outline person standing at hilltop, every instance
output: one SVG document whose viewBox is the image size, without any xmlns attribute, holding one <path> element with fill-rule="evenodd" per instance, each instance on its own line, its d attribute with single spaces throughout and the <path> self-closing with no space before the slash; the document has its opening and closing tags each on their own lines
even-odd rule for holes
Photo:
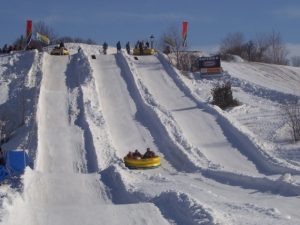
<svg viewBox="0 0 300 225">
<path fill-rule="evenodd" d="M 129 40 L 126 44 L 126 50 L 129 55 L 130 53 L 130 45 Z"/>
<path fill-rule="evenodd" d="M 121 44 L 119 40 L 116 45 L 117 49 L 118 54 L 120 51 L 121 53 Z"/>
<path fill-rule="evenodd" d="M 107 52 L 108 44 L 105 42 L 104 41 L 102 48 L 103 46 L 103 52 L 106 56 Z"/>
</svg>

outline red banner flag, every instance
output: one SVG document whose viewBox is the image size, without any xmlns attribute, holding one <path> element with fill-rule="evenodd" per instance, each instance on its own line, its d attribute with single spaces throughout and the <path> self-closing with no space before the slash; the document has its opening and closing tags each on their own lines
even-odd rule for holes
<svg viewBox="0 0 300 225">
<path fill-rule="evenodd" d="M 31 20 L 27 20 L 26 33 L 26 39 L 30 36 L 32 35 L 32 21 Z"/>
<path fill-rule="evenodd" d="M 186 42 L 187 34 L 188 22 L 186 21 L 184 21 L 182 25 L 182 46 L 185 47 L 186 47 Z"/>
<path fill-rule="evenodd" d="M 26 47 L 28 47 L 31 41 L 32 31 L 32 22 L 31 20 L 27 20 L 26 27 Z"/>
</svg>

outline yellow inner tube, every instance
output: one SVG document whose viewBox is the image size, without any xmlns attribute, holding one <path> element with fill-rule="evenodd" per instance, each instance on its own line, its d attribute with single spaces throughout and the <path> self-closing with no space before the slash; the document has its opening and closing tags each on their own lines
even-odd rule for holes
<svg viewBox="0 0 300 225">
<path fill-rule="evenodd" d="M 161 165 L 160 158 L 159 156 L 154 157 L 152 158 L 142 159 L 138 159 L 128 158 L 127 156 L 123 158 L 126 166 L 128 167 L 137 168 L 150 168 L 157 167 Z"/>
<path fill-rule="evenodd" d="M 155 54 L 155 50 L 150 48 L 146 49 L 144 49 L 143 52 L 142 56 L 143 55 L 154 55 Z M 134 48 L 133 51 L 133 55 L 141 55 L 140 50 L 139 48 Z"/>
<path fill-rule="evenodd" d="M 63 54 L 65 55 L 69 55 L 69 51 L 67 50 L 63 50 Z"/>
<path fill-rule="evenodd" d="M 50 54 L 53 55 L 69 55 L 69 51 L 67 49 L 63 49 L 63 50 L 60 48 L 56 48 L 52 50 Z"/>
</svg>

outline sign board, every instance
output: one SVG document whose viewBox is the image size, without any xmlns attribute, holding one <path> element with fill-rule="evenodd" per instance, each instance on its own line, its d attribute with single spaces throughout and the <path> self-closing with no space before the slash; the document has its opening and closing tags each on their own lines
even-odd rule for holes
<svg viewBox="0 0 300 225">
<path fill-rule="evenodd" d="M 199 63 L 200 73 L 203 74 L 220 74 L 223 72 L 222 69 L 221 65 L 220 56 L 218 55 L 214 56 L 206 57 L 200 57 L 199 59 Z"/>
<path fill-rule="evenodd" d="M 199 60 L 199 65 L 200 69 L 203 68 L 212 68 L 221 67 L 220 56 L 218 55 L 214 56 L 206 57 L 200 57 Z"/>
<path fill-rule="evenodd" d="M 200 71 L 201 74 L 219 74 L 223 72 L 223 71 L 221 67 L 216 67 L 212 68 L 201 68 Z"/>
</svg>

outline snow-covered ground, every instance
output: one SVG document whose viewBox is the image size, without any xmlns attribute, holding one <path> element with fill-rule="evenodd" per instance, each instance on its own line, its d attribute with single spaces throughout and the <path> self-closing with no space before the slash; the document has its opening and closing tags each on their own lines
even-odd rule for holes
<svg viewBox="0 0 300 225">
<path fill-rule="evenodd" d="M 101 46 L 80 44 L 82 51 L 78 53 L 79 44 L 67 44 L 71 56 L 52 56 L 47 53 L 23 52 L 0 56 L 0 120 L 10 121 L 9 128 L 13 131 L 8 142 L 2 146 L 5 150 L 20 148 L 27 150 L 34 164 L 33 169 L 27 168 L 21 180 L 11 180 L 0 186 L 1 204 L 0 216 L 2 225 L 73 224 L 232 224 L 300 224 L 299 206 L 300 186 L 300 144 L 291 142 L 286 119 L 282 111 L 282 103 L 299 100 L 300 70 L 296 68 L 255 63 L 240 62 L 222 63 L 226 75 L 219 78 L 200 78 L 198 74 L 193 74 L 188 78 L 169 65 L 164 55 L 140 56 L 137 60 L 124 52 L 117 54 L 115 48 L 109 48 L 108 55 L 102 55 Z M 148 146 L 162 158 L 162 166 L 152 170 L 128 170 L 122 160 L 129 150 L 139 149 L 143 153 Z M 234 97 L 241 102 L 240 106 L 224 111 L 210 104 L 212 86 L 221 80 L 231 80 Z"/>
</svg>

